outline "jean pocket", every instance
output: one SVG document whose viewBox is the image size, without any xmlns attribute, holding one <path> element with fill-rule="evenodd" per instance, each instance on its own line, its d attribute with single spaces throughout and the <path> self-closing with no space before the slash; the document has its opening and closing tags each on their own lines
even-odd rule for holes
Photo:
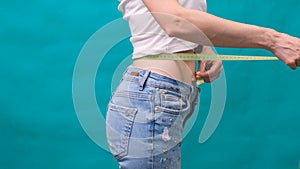
<svg viewBox="0 0 300 169">
<path fill-rule="evenodd" d="M 155 123 L 155 134 L 161 136 L 162 140 L 164 141 L 163 144 L 168 144 L 167 148 L 168 147 L 172 147 L 179 143 L 181 140 L 181 134 L 183 130 L 183 117 L 180 111 L 170 110 L 172 109 L 167 109 L 163 107 L 156 106 L 155 109 L 155 118 L 156 116 Z"/>
<path fill-rule="evenodd" d="M 106 118 L 106 133 L 109 145 L 110 150 L 114 157 L 118 160 L 122 158 L 128 154 L 128 149 L 131 132 L 135 117 L 137 112 L 137 108 L 133 108 L 125 107 L 121 106 L 110 103 L 108 106 Z"/>
<path fill-rule="evenodd" d="M 161 94 L 161 107 L 163 107 L 167 109 L 174 110 L 182 110 L 186 108 L 188 106 L 186 97 L 180 93 L 178 93 L 170 91 L 166 91 Z"/>
</svg>

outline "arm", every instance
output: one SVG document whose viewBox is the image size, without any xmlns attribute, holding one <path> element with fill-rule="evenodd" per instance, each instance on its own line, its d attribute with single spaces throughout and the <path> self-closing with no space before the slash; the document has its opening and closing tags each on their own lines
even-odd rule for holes
<svg viewBox="0 0 300 169">
<path fill-rule="evenodd" d="M 176 37 L 189 41 L 203 45 L 225 47 L 248 48 L 264 48 L 274 53 L 277 57 L 283 61 L 293 69 L 296 69 L 298 60 L 300 60 L 300 39 L 281 33 L 271 29 L 236 22 L 220 18 L 204 12 L 185 8 L 180 5 L 177 0 L 143 0 L 144 3 L 155 18 L 156 20 L 169 36 Z"/>
</svg>

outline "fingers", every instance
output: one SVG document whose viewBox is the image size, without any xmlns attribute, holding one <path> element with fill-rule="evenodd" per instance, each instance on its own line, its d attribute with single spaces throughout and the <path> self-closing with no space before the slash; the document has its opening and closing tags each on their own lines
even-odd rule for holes
<svg viewBox="0 0 300 169">
<path fill-rule="evenodd" d="M 300 66 L 300 54 L 298 55 L 296 55 L 296 56 L 283 59 L 283 62 L 292 69 L 295 70 Z"/>
<path fill-rule="evenodd" d="M 199 70 L 196 74 L 196 78 L 201 78 L 206 82 L 212 82 L 216 80 L 220 75 L 223 70 L 222 61 L 218 60 L 219 61 L 214 61 L 206 62 L 205 66 L 206 70 L 205 72 L 200 65 L 200 69 Z"/>
<path fill-rule="evenodd" d="M 287 62 L 287 64 L 291 69 L 296 70 L 297 68 L 297 64 L 293 61 L 291 62 Z"/>
<path fill-rule="evenodd" d="M 298 69 L 296 68 L 300 66 L 300 39 L 286 34 L 280 33 L 275 46 L 272 51 L 275 55 L 276 56 L 281 60 L 288 66 L 293 70 Z"/>
</svg>

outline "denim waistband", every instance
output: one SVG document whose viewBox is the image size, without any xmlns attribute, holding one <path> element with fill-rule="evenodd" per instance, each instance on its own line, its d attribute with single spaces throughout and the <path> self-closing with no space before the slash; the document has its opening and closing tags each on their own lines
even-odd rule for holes
<svg viewBox="0 0 300 169">
<path fill-rule="evenodd" d="M 194 83 L 194 86 L 163 75 L 139 68 L 131 66 L 129 66 L 125 72 L 123 78 L 123 80 L 127 80 L 136 82 L 140 83 L 140 90 L 141 90 L 146 86 L 150 86 L 156 88 L 169 90 L 182 93 L 189 94 L 199 90 L 196 86 L 196 83 Z"/>
</svg>

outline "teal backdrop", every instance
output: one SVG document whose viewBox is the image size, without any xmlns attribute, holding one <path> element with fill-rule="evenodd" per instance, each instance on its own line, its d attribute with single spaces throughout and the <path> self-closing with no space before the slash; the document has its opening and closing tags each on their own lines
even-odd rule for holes
<svg viewBox="0 0 300 169">
<path fill-rule="evenodd" d="M 1 79 L 0 84 L 0 132 L 0 169 L 114 169 L 118 168 L 112 156 L 92 141 L 84 131 L 77 118 L 72 99 L 72 77 L 75 63 L 81 49 L 90 36 L 100 28 L 121 16 L 117 9 L 118 1 L 79 0 L 75 1 L 65 0 L 55 1 L 47 0 L 39 1 L 1 0 L 0 5 L 0 47 L 1 51 L 0 70 Z M 298 169 L 300 158 L 300 134 L 299 87 L 300 81 L 299 70 L 293 71 L 278 61 L 263 62 L 257 61 L 249 62 L 224 62 L 227 82 L 227 100 L 223 117 L 216 131 L 210 139 L 203 144 L 198 143 L 199 135 L 209 109 L 211 98 L 210 84 L 206 84 L 202 86 L 200 109 L 197 120 L 191 131 L 184 140 L 182 147 L 182 169 Z M 233 0 L 214 1 L 208 0 L 208 12 L 227 19 L 268 27 L 296 36 L 300 37 L 300 23 L 299 18 L 300 0 L 247 0 L 243 1 Z M 127 38 L 116 45 L 107 55 L 107 63 L 100 65 L 102 74 L 96 78 L 96 95 L 99 102 L 99 108 L 103 113 L 110 94 L 109 87 L 101 87 L 100 80 L 109 82 L 112 76 L 111 72 L 123 58 L 131 53 L 132 48 Z M 244 55 L 271 55 L 268 51 L 257 49 L 235 49 L 217 48 L 218 53 Z"/>
</svg>

